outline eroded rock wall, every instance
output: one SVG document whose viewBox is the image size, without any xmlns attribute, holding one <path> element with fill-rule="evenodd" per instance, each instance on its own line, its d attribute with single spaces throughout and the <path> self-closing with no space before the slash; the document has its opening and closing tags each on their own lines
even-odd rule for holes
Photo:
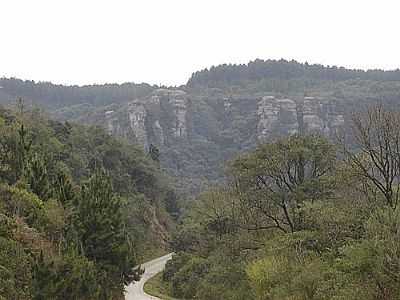
<svg viewBox="0 0 400 300">
<path fill-rule="evenodd" d="M 134 135 L 138 143 L 144 146 L 145 150 L 149 147 L 148 142 L 146 127 L 145 123 L 146 119 L 147 113 L 144 103 L 138 100 L 134 100 L 128 104 L 128 108 L 127 111 L 129 120 L 130 128 Z"/>
<path fill-rule="evenodd" d="M 198 95 L 175 89 L 157 89 L 148 97 L 131 101 L 120 106 L 110 107 L 104 111 L 104 116 L 100 118 L 109 133 L 126 138 L 136 144 L 141 144 L 146 151 L 152 144 L 160 149 L 161 166 L 171 175 L 179 178 L 182 183 L 180 189 L 185 190 L 189 184 L 194 191 L 200 191 L 204 183 L 213 182 L 222 177 L 221 169 L 225 161 L 233 158 L 241 152 L 251 151 L 259 143 L 267 142 L 283 136 L 296 134 L 319 133 L 331 138 L 335 137 L 337 130 L 345 126 L 345 112 L 343 104 L 334 99 L 328 99 L 321 97 L 290 97 L 267 95 L 228 95 L 224 94 L 206 95 Z"/>
<path fill-rule="evenodd" d="M 291 135 L 298 133 L 319 133 L 331 138 L 336 134 L 337 130 L 343 127 L 345 122 L 344 115 L 340 106 L 337 102 L 330 100 L 322 99 L 311 97 L 305 97 L 302 99 L 290 99 L 288 98 L 278 99 L 273 96 L 264 96 L 258 103 L 258 116 L 257 137 L 258 141 L 263 142 L 269 139 L 272 139 L 278 136 Z"/>
<path fill-rule="evenodd" d="M 145 99 L 136 99 L 127 103 L 117 111 L 112 110 L 104 112 L 105 126 L 109 134 L 126 137 L 134 137 L 135 141 L 140 144 L 147 150 L 151 142 L 158 146 L 164 146 L 168 140 L 175 139 L 185 140 L 188 134 L 187 115 L 187 96 L 185 92 L 180 90 L 162 89 L 158 89 L 149 97 Z"/>
<path fill-rule="evenodd" d="M 243 111 L 243 105 L 240 110 L 240 114 L 250 116 L 254 113 L 257 123 L 255 132 L 250 132 L 258 142 L 264 142 L 282 136 L 292 135 L 298 133 L 319 133 L 329 137 L 334 137 L 339 129 L 343 127 L 345 123 L 343 108 L 337 101 L 315 97 L 293 98 L 276 97 L 271 95 L 258 98 L 241 99 L 235 102 L 227 98 L 222 98 L 223 108 L 221 119 L 231 121 L 232 114 L 235 110 L 235 103 L 255 103 L 255 112 L 248 106 L 249 111 Z M 109 133 L 126 137 L 133 135 L 138 143 L 147 149 L 151 143 L 161 147 L 169 145 L 175 141 L 187 142 L 189 134 L 188 115 L 192 112 L 188 111 L 189 96 L 185 91 L 170 89 L 157 89 L 148 99 L 134 100 L 130 102 L 118 112 L 112 111 L 105 111 L 105 119 L 106 127 Z M 126 113 L 128 126 L 124 125 L 123 118 Z M 204 136 L 205 141 L 211 138 Z"/>
</svg>

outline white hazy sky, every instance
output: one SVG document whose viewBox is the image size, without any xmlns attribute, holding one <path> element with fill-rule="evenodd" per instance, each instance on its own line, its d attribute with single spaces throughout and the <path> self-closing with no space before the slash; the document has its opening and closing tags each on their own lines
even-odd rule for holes
<svg viewBox="0 0 400 300">
<path fill-rule="evenodd" d="M 40 0 L 0 0 L 0 76 L 14 77 L 68 84 L 85 84 L 111 82 L 147 82 L 153 84 L 180 85 L 185 83 L 193 71 L 223 63 L 245 63 L 256 58 L 281 58 L 357 68 L 373 68 L 394 69 L 400 67 L 400 1 L 379 0 L 218 0 Z"/>
</svg>

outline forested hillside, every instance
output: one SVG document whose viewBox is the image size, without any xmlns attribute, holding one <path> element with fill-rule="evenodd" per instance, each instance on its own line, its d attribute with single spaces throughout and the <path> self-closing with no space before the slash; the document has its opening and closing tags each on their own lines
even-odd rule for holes
<svg viewBox="0 0 400 300">
<path fill-rule="evenodd" d="M 0 103 L 13 102 L 17 96 L 22 96 L 28 105 L 37 105 L 45 109 L 53 119 L 102 126 L 111 134 L 125 138 L 130 144 L 141 144 L 147 152 L 150 148 L 157 150 L 162 168 L 175 179 L 175 184 L 182 195 L 191 196 L 198 193 L 206 187 L 219 182 L 223 176 L 224 163 L 239 153 L 252 150 L 259 144 L 277 137 L 298 133 L 321 133 L 333 141 L 339 131 L 348 130 L 350 112 L 379 102 L 395 107 L 400 97 L 400 72 L 374 70 L 366 71 L 299 63 L 294 61 L 256 60 L 245 65 L 222 65 L 194 73 L 186 85 L 176 88 L 162 88 L 143 84 L 101 85 L 97 86 L 71 87 L 11 79 L 0 79 Z"/>
<path fill-rule="evenodd" d="M 100 127 L 92 127 L 50 120 L 39 110 L 26 107 L 20 100 L 14 110 L 0 108 L 0 295 L 0 299 L 8 300 L 13 299 L 123 299 L 124 286 L 140 277 L 141 270 L 134 268 L 147 257 L 166 248 L 173 217 L 177 214 L 176 198 L 167 178 L 159 171 L 159 162 L 154 160 L 139 147 L 132 146 L 109 135 Z"/>
<path fill-rule="evenodd" d="M 95 85 L 79 87 L 80 86 L 70 86 L 56 85 L 49 82 L 36 82 L 28 80 L 22 80 L 14 78 L 0 78 L 0 95 L 1 103 L 6 104 L 14 103 L 16 99 L 22 97 L 25 101 L 27 105 L 37 105 L 51 111 L 56 110 L 60 110 L 65 114 L 65 118 L 70 120 L 76 117 L 75 112 L 81 115 L 89 112 L 97 107 L 116 103 L 118 104 L 126 102 L 132 99 L 144 97 L 154 90 L 154 87 L 147 84 L 135 84 L 131 83 Z"/>
<path fill-rule="evenodd" d="M 294 135 L 265 143 L 252 151 L 237 157 L 227 165 L 226 183 L 204 192 L 186 214 L 172 242 L 173 249 L 177 253 L 167 265 L 159 285 L 173 297 L 183 299 L 217 300 L 221 299 L 250 300 L 329 300 L 335 299 L 358 300 L 399 299 L 400 295 L 400 239 L 399 190 L 400 174 L 400 115 L 398 111 L 390 111 L 379 105 L 363 113 L 354 115 L 351 120 L 352 130 L 348 132 L 352 145 L 343 140 L 335 145 L 320 135 Z"/>
<path fill-rule="evenodd" d="M 262 60 L 258 59 L 243 65 L 226 64 L 212 67 L 209 69 L 202 70 L 194 73 L 187 83 L 189 87 L 203 86 L 212 87 L 221 87 L 229 85 L 241 85 L 261 81 L 273 79 L 278 80 L 306 80 L 310 82 L 330 81 L 335 82 L 344 81 L 354 79 L 377 81 L 400 81 L 400 70 L 389 71 L 377 70 L 363 70 L 347 69 L 343 67 L 331 66 L 326 66 L 315 64 L 302 64 L 295 61 L 278 60 Z"/>
</svg>

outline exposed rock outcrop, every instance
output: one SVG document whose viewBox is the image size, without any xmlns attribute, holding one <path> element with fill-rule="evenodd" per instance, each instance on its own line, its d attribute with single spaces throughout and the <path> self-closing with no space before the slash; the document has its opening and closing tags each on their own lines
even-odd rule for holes
<svg viewBox="0 0 400 300">
<path fill-rule="evenodd" d="M 305 97 L 301 99 L 294 100 L 290 99 L 277 99 L 273 96 L 265 96 L 258 102 L 258 115 L 257 138 L 261 142 L 278 136 L 291 135 L 299 132 L 306 133 L 320 133 L 328 137 L 334 136 L 339 128 L 344 127 L 344 117 L 339 104 L 333 101 L 324 100 L 311 97 Z"/>
<path fill-rule="evenodd" d="M 155 137 L 155 143 L 158 145 L 163 146 L 165 142 L 164 131 L 161 125 L 159 120 L 156 120 L 153 124 L 153 130 Z"/>
<path fill-rule="evenodd" d="M 224 99 L 223 97 L 223 104 L 225 111 L 228 111 L 232 105 L 229 99 L 230 98 L 225 97 Z"/>
<path fill-rule="evenodd" d="M 111 134 L 124 137 L 136 144 L 140 144 L 147 150 L 150 144 L 159 148 L 161 166 L 167 170 L 171 175 L 187 179 L 180 189 L 185 190 L 187 185 L 192 184 L 195 191 L 199 191 L 204 183 L 201 174 L 207 174 L 207 180 L 213 181 L 218 179 L 220 175 L 220 167 L 224 161 L 233 158 L 238 153 L 253 149 L 257 142 L 261 143 L 270 141 L 280 137 L 296 134 L 319 133 L 331 138 L 335 137 L 338 130 L 345 126 L 345 112 L 344 105 L 337 100 L 320 97 L 294 97 L 247 95 L 228 96 L 219 94 L 209 96 L 197 95 L 174 89 L 157 89 L 149 96 L 117 106 L 108 107 L 103 118 L 98 118 Z"/>
<path fill-rule="evenodd" d="M 258 132 L 257 137 L 260 142 L 276 136 L 285 135 L 291 135 L 296 133 L 299 131 L 299 127 L 297 115 L 297 106 L 296 102 L 290 99 L 277 99 L 273 96 L 264 96 L 258 104 L 258 115 L 259 119 L 257 128 Z"/>
<path fill-rule="evenodd" d="M 164 146 L 175 139 L 188 139 L 188 96 L 185 91 L 170 89 L 157 89 L 148 99 L 135 100 L 130 102 L 118 112 L 111 110 L 105 112 L 106 127 L 109 133 L 125 137 L 134 136 L 136 141 L 146 149 L 150 143 L 160 146 Z M 308 97 L 291 99 L 272 96 L 264 96 L 257 103 L 256 110 L 257 120 L 257 131 L 253 133 L 259 142 L 264 142 L 280 136 L 292 135 L 298 133 L 320 133 L 328 137 L 334 137 L 338 129 L 342 128 L 345 122 L 343 108 L 336 101 L 314 97 Z M 222 98 L 224 111 L 221 120 L 229 120 L 231 111 L 239 101 L 233 102 L 227 98 Z M 257 101 L 257 97 L 252 99 L 241 99 L 239 103 L 248 103 L 245 101 Z M 123 114 L 127 115 L 127 127 L 123 122 Z M 241 112 L 251 117 L 252 111 Z M 210 138 L 205 135 L 205 139 Z"/>
<path fill-rule="evenodd" d="M 302 130 L 307 133 L 321 133 L 328 137 L 334 137 L 339 129 L 344 127 L 345 120 L 344 119 L 344 115 L 340 106 L 336 101 L 320 99 L 312 97 L 305 97 L 302 106 L 303 124 L 304 128 Z"/>
<path fill-rule="evenodd" d="M 122 107 L 117 111 L 110 110 L 104 113 L 105 125 L 108 132 L 114 135 L 126 137 L 134 137 L 135 141 L 147 149 L 150 143 L 152 143 L 158 146 L 163 146 L 169 138 L 176 138 L 183 139 L 187 137 L 187 96 L 185 92 L 180 90 L 158 89 L 149 97 L 144 99 L 137 99 L 129 102 Z"/>
<path fill-rule="evenodd" d="M 187 136 L 187 123 L 186 119 L 187 109 L 187 101 L 186 94 L 184 91 L 176 90 L 169 94 L 169 102 L 172 106 L 175 114 L 175 124 L 173 132 L 174 136 L 178 138 L 183 138 Z"/>
<path fill-rule="evenodd" d="M 148 142 L 145 121 L 147 113 L 145 106 L 142 102 L 138 100 L 134 100 L 128 104 L 128 115 L 130 127 L 138 143 L 144 146 L 146 150 L 148 147 Z"/>
</svg>

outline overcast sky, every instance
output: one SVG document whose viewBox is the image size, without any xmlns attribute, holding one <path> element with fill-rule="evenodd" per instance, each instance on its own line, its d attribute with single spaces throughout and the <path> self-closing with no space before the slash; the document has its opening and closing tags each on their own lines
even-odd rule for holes
<svg viewBox="0 0 400 300">
<path fill-rule="evenodd" d="M 111 82 L 147 82 L 152 84 L 183 85 L 194 71 L 222 63 L 245 63 L 256 58 L 293 59 L 303 62 L 318 63 L 356 68 L 373 68 L 394 69 L 400 67 L 400 1 L 380 0 L 244 0 L 240 1 L 230 0 L 63 0 L 0 0 L 0 76 L 14 77 L 68 84 L 85 84 Z"/>
</svg>

